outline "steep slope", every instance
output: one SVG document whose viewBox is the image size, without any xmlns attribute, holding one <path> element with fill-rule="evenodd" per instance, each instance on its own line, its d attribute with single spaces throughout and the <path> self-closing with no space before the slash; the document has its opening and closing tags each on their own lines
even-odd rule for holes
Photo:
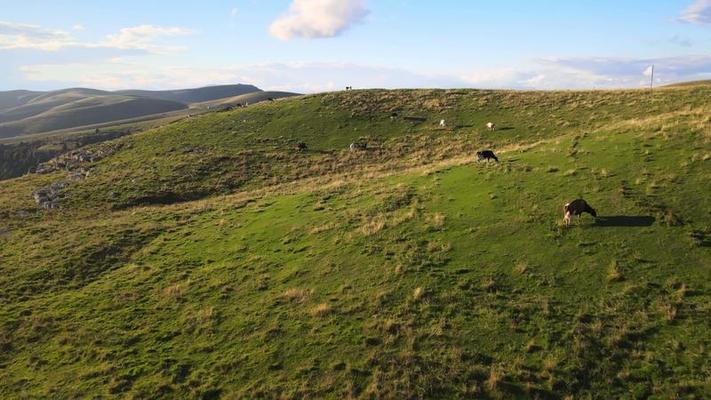
<svg viewBox="0 0 711 400">
<path fill-rule="evenodd" d="M 63 171 L 8 180 L 0 189 L 0 392 L 2 398 L 48 397 L 227 398 L 532 398 L 709 397 L 709 326 L 711 321 L 711 204 L 708 200 L 711 154 L 711 88 L 690 88 L 642 92 L 359 91 L 300 97 L 186 120 L 86 149 L 105 157 L 80 167 L 93 169 L 87 178 L 72 180 L 58 193 L 59 209 L 38 210 L 29 193 L 67 178 Z M 584 196 L 600 215 L 566 227 L 560 223 L 563 203 Z M 493 148 L 502 163 L 475 163 L 474 150 Z M 346 148 L 353 141 L 367 142 L 369 150 L 352 152 Z M 293 149 L 298 140 L 309 144 L 306 152 Z M 500 129 L 490 133 L 483 126 L 495 121 Z"/>
</svg>

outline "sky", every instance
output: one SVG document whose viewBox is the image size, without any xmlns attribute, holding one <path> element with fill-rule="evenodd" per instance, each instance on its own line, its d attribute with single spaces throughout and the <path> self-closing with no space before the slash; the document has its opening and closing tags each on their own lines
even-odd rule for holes
<svg viewBox="0 0 711 400">
<path fill-rule="evenodd" d="M 173 89 L 232 83 L 254 84 L 265 90 L 283 90 L 310 93 L 344 88 L 456 87 L 532 89 L 583 89 L 649 86 L 651 65 L 655 64 L 654 84 L 711 78 L 711 0 L 436 0 L 209 0 L 193 1 L 131 0 L 0 0 L 0 90 L 50 90 L 77 86 L 111 90 L 135 88 L 146 89 Z"/>
</svg>

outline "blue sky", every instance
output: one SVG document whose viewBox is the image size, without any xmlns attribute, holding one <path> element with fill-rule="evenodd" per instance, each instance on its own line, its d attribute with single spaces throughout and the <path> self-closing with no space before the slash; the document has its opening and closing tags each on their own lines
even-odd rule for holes
<svg viewBox="0 0 711 400">
<path fill-rule="evenodd" d="M 356 87 L 481 87 L 546 89 L 575 88 L 639 87 L 649 81 L 647 66 L 655 63 L 657 84 L 693 79 L 711 79 L 711 0 L 648 0 L 512 1 L 441 0 L 437 1 L 391 0 L 248 0 L 166 1 L 0 0 L 0 90 L 24 88 L 42 90 L 78 86 L 112 89 L 139 88 L 160 89 L 242 82 L 268 89 L 312 92 L 335 89 L 348 85 Z"/>
</svg>

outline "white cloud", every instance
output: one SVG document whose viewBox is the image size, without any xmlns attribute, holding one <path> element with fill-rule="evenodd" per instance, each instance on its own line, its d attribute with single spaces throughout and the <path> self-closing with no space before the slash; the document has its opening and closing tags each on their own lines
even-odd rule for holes
<svg viewBox="0 0 711 400">
<path fill-rule="evenodd" d="M 670 58 L 628 59 L 605 57 L 569 58 L 553 58 L 534 60 L 515 68 L 502 68 L 433 75 L 410 70 L 345 63 L 326 63 L 298 62 L 237 65 L 220 67 L 202 66 L 157 66 L 139 62 L 135 57 L 113 57 L 107 61 L 60 64 L 46 63 L 22 67 L 20 71 L 26 80 L 76 86 L 85 86 L 107 89 L 143 88 L 150 89 L 169 89 L 231 83 L 250 83 L 269 90 L 280 90 L 307 93 L 335 90 L 348 86 L 359 88 L 448 88 L 463 87 L 529 89 L 575 89 L 644 87 L 649 84 L 649 67 L 655 63 L 655 82 L 662 84 L 688 80 L 711 79 L 711 55 L 689 56 Z"/>
<path fill-rule="evenodd" d="M 122 29 L 116 34 L 107 36 L 105 41 L 101 43 L 107 47 L 122 49 L 137 49 L 146 50 L 157 53 L 181 51 L 185 49 L 184 47 L 164 45 L 155 43 L 157 39 L 165 37 L 171 37 L 188 35 L 193 34 L 191 30 L 180 27 L 164 27 L 152 25 L 141 25 Z"/>
<path fill-rule="evenodd" d="M 696 0 L 687 7 L 677 19 L 680 21 L 688 23 L 705 24 L 711 24 L 711 0 Z"/>
<path fill-rule="evenodd" d="M 192 34 L 191 30 L 180 27 L 166 27 L 150 25 L 143 25 L 121 29 L 118 33 L 106 36 L 103 40 L 96 42 L 83 42 L 79 41 L 66 31 L 49 29 L 35 25 L 23 24 L 0 21 L 0 50 L 25 49 L 44 51 L 57 51 L 70 48 L 101 49 L 134 50 L 156 53 L 164 53 L 181 51 L 185 48 L 164 43 L 161 39 Z M 73 26 L 73 30 L 83 30 L 83 26 L 77 24 Z"/>
<path fill-rule="evenodd" d="M 85 30 L 85 27 L 81 24 L 77 24 L 79 23 L 72 25 L 72 30 L 77 31 L 81 31 Z"/>
<path fill-rule="evenodd" d="M 249 83 L 264 89 L 290 91 L 309 93 L 336 90 L 349 85 L 358 88 L 381 87 L 385 88 L 432 87 L 458 87 L 465 86 L 465 82 L 453 76 L 431 76 L 415 73 L 407 70 L 342 63 L 275 63 L 227 66 L 219 68 L 201 67 L 184 67 L 172 66 L 168 67 L 150 66 L 131 62 L 124 59 L 115 59 L 111 62 L 97 63 L 50 64 L 26 66 L 21 68 L 24 78 L 31 81 L 46 82 L 70 82 L 75 85 L 107 89 L 145 88 L 154 89 L 182 88 L 231 83 Z"/>
<path fill-rule="evenodd" d="M 676 57 L 635 59 L 606 57 L 554 59 L 544 60 L 547 65 L 557 68 L 565 68 L 578 72 L 588 73 L 605 79 L 608 83 L 603 86 L 611 87 L 635 87 L 645 85 L 648 81 L 642 77 L 645 70 L 651 65 L 655 64 L 655 75 L 660 83 L 668 83 L 686 80 L 711 78 L 711 55 L 688 55 Z"/>
<path fill-rule="evenodd" d="M 49 29 L 34 25 L 0 21 L 0 50 L 11 49 L 32 49 L 48 51 L 54 51 L 67 46 L 72 45 L 73 42 L 69 34 L 65 31 Z"/>
<path fill-rule="evenodd" d="M 355 24 L 361 22 L 368 13 L 365 0 L 293 0 L 286 15 L 279 18 L 270 25 L 270 35 L 282 40 L 288 40 L 294 38 L 328 38 L 337 36 Z"/>
</svg>

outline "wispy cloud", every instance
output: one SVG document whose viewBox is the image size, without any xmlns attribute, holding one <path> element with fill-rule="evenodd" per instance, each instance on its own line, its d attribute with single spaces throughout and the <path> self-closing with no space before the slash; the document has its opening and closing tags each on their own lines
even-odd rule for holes
<svg viewBox="0 0 711 400">
<path fill-rule="evenodd" d="M 156 43 L 158 39 L 169 37 L 183 36 L 192 34 L 191 30 L 180 27 L 166 27 L 151 25 L 142 25 L 121 29 L 118 34 L 110 35 L 101 43 L 105 46 L 120 49 L 138 49 L 145 50 L 157 53 L 181 51 L 185 49 L 184 47 L 161 44 Z"/>
<path fill-rule="evenodd" d="M 711 0 L 696 0 L 686 8 L 677 19 L 680 21 L 688 23 L 705 24 L 711 24 Z"/>
<path fill-rule="evenodd" d="M 669 83 L 684 80 L 711 78 L 711 55 L 688 55 L 688 56 L 634 59 L 605 57 L 585 58 L 564 58 L 543 60 L 544 64 L 559 68 L 567 68 L 573 71 L 591 74 L 591 76 L 599 77 L 603 81 L 597 81 L 602 85 L 608 83 L 604 86 L 631 87 L 643 85 L 646 79 L 639 79 L 650 65 L 655 64 L 655 75 L 660 83 Z"/>
<path fill-rule="evenodd" d="M 362 21 L 368 13 L 365 0 L 293 0 L 287 13 L 273 22 L 270 27 L 271 35 L 282 40 L 288 40 L 294 38 L 328 38 L 337 36 L 352 26 Z"/>
<path fill-rule="evenodd" d="M 47 51 L 53 51 L 73 44 L 72 38 L 67 32 L 60 30 L 54 30 L 35 25 L 0 21 L 0 50 L 5 49 L 16 49 L 20 48 L 33 49 Z"/>
<path fill-rule="evenodd" d="M 0 50 L 24 49 L 42 51 L 55 51 L 74 48 L 132 50 L 140 50 L 152 53 L 165 53 L 181 51 L 185 48 L 164 43 L 162 39 L 192 34 L 191 30 L 180 27 L 166 27 L 151 25 L 143 25 L 121 29 L 118 33 L 106 36 L 103 40 L 95 42 L 87 42 L 79 41 L 66 31 L 50 29 L 34 25 L 0 21 Z M 75 25 L 71 28 L 76 31 L 84 29 L 82 25 Z"/>
<path fill-rule="evenodd" d="M 662 84 L 690 80 L 711 78 L 711 55 L 691 55 L 679 57 L 634 59 L 630 58 L 602 57 L 548 58 L 534 60 L 524 67 L 476 71 L 461 76 L 471 85 L 482 87 L 503 87 L 525 89 L 557 89 L 630 88 L 641 87 L 648 84 L 651 64 L 655 64 L 655 83 Z"/>
<path fill-rule="evenodd" d="M 21 67 L 21 71 L 27 80 L 42 82 L 71 82 L 76 85 L 95 87 L 105 89 L 146 88 L 177 88 L 189 86 L 200 86 L 238 82 L 254 84 L 264 89 L 292 91 L 307 93 L 336 90 L 348 86 L 362 88 L 381 87 L 385 88 L 432 87 L 457 87 L 466 86 L 466 82 L 455 76 L 431 76 L 401 69 L 345 63 L 304 63 L 300 62 L 239 65 L 217 68 L 172 66 L 166 67 L 150 67 L 123 59 L 118 59 L 109 63 L 44 64 Z"/>
</svg>

